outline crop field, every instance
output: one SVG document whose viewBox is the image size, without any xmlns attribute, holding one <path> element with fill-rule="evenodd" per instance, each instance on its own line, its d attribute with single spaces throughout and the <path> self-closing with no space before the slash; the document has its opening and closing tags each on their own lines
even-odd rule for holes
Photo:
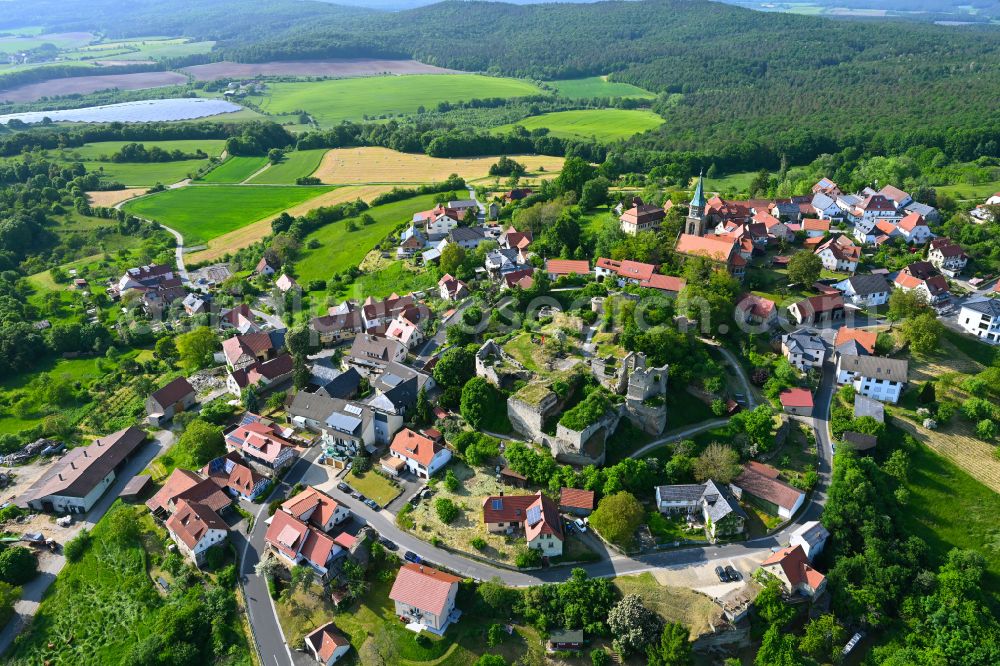
<svg viewBox="0 0 1000 666">
<path fill-rule="evenodd" d="M 329 188 L 305 187 L 266 187 L 217 185 L 219 186 L 192 186 L 169 190 L 125 204 L 125 209 L 137 215 L 156 220 L 180 232 L 185 238 L 185 244 L 189 246 L 200 244 L 261 219 L 275 215 L 292 206 L 325 193 Z"/>
<path fill-rule="evenodd" d="M 368 252 L 397 226 L 410 221 L 413 213 L 433 207 L 437 195 L 424 195 L 372 208 L 365 212 L 375 220 L 375 224 L 363 225 L 355 218 L 350 218 L 324 226 L 309 234 L 302 244 L 304 248 L 313 240 L 319 241 L 322 246 L 316 249 L 305 249 L 295 265 L 298 281 L 304 284 L 312 280 L 326 280 L 333 274 L 359 264 Z M 347 221 L 353 221 L 358 227 L 356 231 L 346 231 Z"/>
<path fill-rule="evenodd" d="M 78 53 L 86 57 L 109 61 L 120 61 L 153 60 L 194 55 L 209 52 L 215 46 L 215 41 L 206 41 L 196 42 L 181 38 L 169 39 L 137 39 L 107 42 L 79 49 Z"/>
<path fill-rule="evenodd" d="M 88 44 L 93 38 L 93 34 L 82 32 L 75 33 L 59 33 L 39 34 L 27 36 L 10 36 L 0 37 L 0 54 L 5 54 L 34 49 L 44 44 L 52 44 L 59 48 L 73 48 Z"/>
<path fill-rule="evenodd" d="M 530 131 L 546 127 L 552 136 L 563 138 L 587 139 L 594 138 L 598 141 L 607 142 L 625 139 L 634 135 L 657 127 L 663 123 L 663 118 L 649 110 L 591 109 L 553 112 L 529 117 L 514 123 L 496 128 L 495 132 L 507 132 L 515 126 L 521 126 Z"/>
<path fill-rule="evenodd" d="M 248 157 L 238 156 L 229 158 L 224 162 L 201 177 L 198 181 L 209 183 L 241 183 L 267 165 L 267 159 L 263 157 Z"/>
<path fill-rule="evenodd" d="M 218 156 L 223 152 L 225 145 L 225 140 L 203 139 L 196 140 L 137 141 L 111 141 L 91 143 L 58 151 L 51 151 L 53 155 L 58 155 L 61 159 L 72 160 L 76 159 L 101 161 L 109 158 L 127 144 L 138 143 L 149 149 L 156 147 L 166 151 L 178 150 L 184 153 L 191 154 L 201 150 L 210 156 Z"/>
<path fill-rule="evenodd" d="M 187 261 L 192 264 L 217 260 L 226 254 L 250 245 L 271 233 L 271 218 L 267 217 L 208 241 L 206 249 L 187 255 Z M 376 185 L 372 186 L 350 186 L 337 188 L 286 209 L 291 216 L 302 215 L 314 209 L 360 199 L 369 201 L 376 196 L 390 190 L 392 186 L 386 185 Z"/>
<path fill-rule="evenodd" d="M 469 181 L 487 177 L 490 166 L 497 162 L 498 157 L 454 158 L 438 158 L 420 154 L 403 153 L 380 147 L 334 149 L 328 151 L 314 175 L 325 183 L 338 184 L 385 183 L 424 183 L 445 181 L 449 175 L 456 173 Z M 564 158 L 538 155 L 515 155 L 511 158 L 527 166 L 527 180 L 545 173 L 555 175 L 561 170 Z"/>
<path fill-rule="evenodd" d="M 160 183 L 167 185 L 181 181 L 207 164 L 206 160 L 183 160 L 174 162 L 146 163 L 86 162 L 85 166 L 88 172 L 101 172 L 105 179 L 121 183 L 129 187 L 145 187 Z"/>
<path fill-rule="evenodd" d="M 307 61 L 282 61 L 259 63 L 237 63 L 225 61 L 187 67 L 180 70 L 192 75 L 198 81 L 211 81 L 223 78 L 251 78 L 259 76 L 296 76 L 341 77 L 375 76 L 387 74 L 398 75 L 427 74 L 453 74 L 458 72 L 411 60 L 363 59 L 338 59 Z"/>
<path fill-rule="evenodd" d="M 132 90 L 185 84 L 188 78 L 176 72 L 159 71 L 125 74 L 107 74 L 61 78 L 24 85 L 0 92 L 0 100 L 12 102 L 27 102 L 36 101 L 44 97 L 62 96 L 76 94 L 86 94 L 101 90 L 116 88 L 122 90 Z"/>
<path fill-rule="evenodd" d="M 92 206 L 112 207 L 123 201 L 136 197 L 146 193 L 147 188 L 128 188 L 121 190 L 86 192 L 89 201 Z"/>
<path fill-rule="evenodd" d="M 264 112 L 275 114 L 290 114 L 300 110 L 308 111 L 322 126 L 334 126 L 342 121 L 414 113 L 421 107 L 434 108 L 442 101 L 455 102 L 478 98 L 512 98 L 540 94 L 540 89 L 527 81 L 478 75 L 454 74 L 450 75 L 426 75 L 386 76 L 306 82 L 286 82 L 270 84 L 262 97 L 254 97 Z"/>
<path fill-rule="evenodd" d="M 549 85 L 557 90 L 560 96 L 572 99 L 588 99 L 598 97 L 613 97 L 651 99 L 656 98 L 655 94 L 632 84 L 609 81 L 606 76 L 596 76 L 579 79 L 557 80 L 549 82 Z"/>
<path fill-rule="evenodd" d="M 303 151 L 295 151 L 287 154 L 282 162 L 270 166 L 265 170 L 246 182 L 257 184 L 295 184 L 297 178 L 309 176 L 318 168 L 323 157 L 327 151 L 323 148 Z"/>
</svg>

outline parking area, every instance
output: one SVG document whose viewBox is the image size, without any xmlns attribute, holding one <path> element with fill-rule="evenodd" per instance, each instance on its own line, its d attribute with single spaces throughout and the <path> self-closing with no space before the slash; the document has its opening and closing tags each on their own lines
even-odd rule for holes
<svg viewBox="0 0 1000 666">
<path fill-rule="evenodd" d="M 717 598 L 743 586 L 745 582 L 770 553 L 765 551 L 736 557 L 713 560 L 700 564 L 686 564 L 661 567 L 652 572 L 655 578 L 663 585 L 688 588 L 705 594 L 713 598 Z M 721 582 L 715 570 L 717 566 L 732 566 L 740 575 L 740 581 Z"/>
</svg>

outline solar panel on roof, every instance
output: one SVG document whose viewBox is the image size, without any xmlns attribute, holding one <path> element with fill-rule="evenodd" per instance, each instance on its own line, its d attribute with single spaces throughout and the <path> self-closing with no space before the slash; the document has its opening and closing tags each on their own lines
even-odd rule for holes
<svg viewBox="0 0 1000 666">
<path fill-rule="evenodd" d="M 492 505 L 493 510 L 501 510 L 502 508 L 502 499 L 496 498 L 498 499 L 493 499 L 491 503 Z"/>
<path fill-rule="evenodd" d="M 541 507 L 534 506 L 527 509 L 527 521 L 529 525 L 533 525 L 537 523 L 541 520 Z"/>
<path fill-rule="evenodd" d="M 326 421 L 328 426 L 342 432 L 349 433 L 353 433 L 362 422 L 361 419 L 343 414 L 339 413 L 334 413 L 329 416 Z"/>
<path fill-rule="evenodd" d="M 363 408 L 357 405 L 348 404 L 344 407 L 344 411 L 357 416 L 363 413 Z"/>
</svg>

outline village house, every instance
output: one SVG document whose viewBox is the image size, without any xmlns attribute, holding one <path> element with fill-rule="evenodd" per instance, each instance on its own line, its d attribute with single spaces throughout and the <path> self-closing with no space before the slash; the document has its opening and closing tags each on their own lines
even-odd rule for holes
<svg viewBox="0 0 1000 666">
<path fill-rule="evenodd" d="M 884 276 L 879 274 L 870 274 L 866 275 L 856 275 L 832 285 L 843 294 L 845 301 L 859 307 L 874 307 L 886 304 L 889 300 L 890 286 Z"/>
<path fill-rule="evenodd" d="M 625 234 L 634 235 L 642 231 L 653 230 L 658 230 L 667 212 L 661 207 L 643 203 L 640 197 L 634 197 L 633 206 L 621 214 L 620 221 L 622 230 Z"/>
<path fill-rule="evenodd" d="M 813 186 L 811 191 L 815 194 L 818 193 L 823 193 L 832 196 L 836 196 L 841 194 L 839 186 L 833 181 L 828 178 L 823 177 Z"/>
<path fill-rule="evenodd" d="M 275 473 L 292 464 L 298 456 L 297 448 L 285 438 L 291 435 L 291 429 L 282 428 L 272 421 L 248 412 L 242 418 L 239 424 L 226 431 L 224 435 L 227 450 L 238 452 L 248 460 L 269 473 Z"/>
<path fill-rule="evenodd" d="M 947 281 L 942 275 L 938 274 L 930 262 L 921 261 L 911 264 L 898 273 L 893 280 L 895 287 L 905 292 L 915 291 L 921 294 L 926 302 L 933 306 L 940 306 L 950 301 L 951 295 Z"/>
<path fill-rule="evenodd" d="M 309 325 L 311 330 L 317 334 L 319 341 L 322 345 L 331 346 L 347 340 L 352 340 L 365 329 L 360 308 L 353 301 L 346 301 L 340 305 L 329 307 L 327 315 L 312 318 Z"/>
<path fill-rule="evenodd" d="M 741 255 L 739 240 L 729 236 L 701 236 L 684 233 L 679 236 L 675 249 L 677 253 L 686 257 L 701 257 L 719 265 L 729 272 L 734 277 L 740 280 L 744 277 L 748 261 Z"/>
<path fill-rule="evenodd" d="M 925 243 L 933 237 L 933 235 L 923 217 L 916 213 L 909 213 L 901 219 L 897 225 L 900 233 L 907 243 L 913 245 L 921 245 Z"/>
<path fill-rule="evenodd" d="M 813 368 L 821 368 L 826 357 L 826 345 L 822 338 L 813 330 L 805 329 L 800 329 L 782 337 L 782 353 L 791 365 L 802 371 L 806 371 Z"/>
<path fill-rule="evenodd" d="M 407 229 L 403 231 L 400 237 L 400 243 L 397 249 L 397 258 L 402 259 L 412 257 L 418 252 L 422 250 L 429 244 L 425 234 L 412 223 Z"/>
<path fill-rule="evenodd" d="M 837 381 L 843 384 L 852 383 L 857 393 L 884 402 L 895 404 L 898 400 L 907 381 L 908 365 L 906 360 L 881 357 L 840 354 L 837 360 Z"/>
<path fill-rule="evenodd" d="M 428 436 L 416 432 L 408 428 L 404 428 L 395 434 L 389 449 L 389 457 L 398 459 L 403 461 L 407 470 L 419 478 L 428 479 L 450 461 L 452 452 Z M 394 466 L 386 469 L 391 469 L 395 470 Z"/>
<path fill-rule="evenodd" d="M 260 362 L 274 359 L 284 347 L 284 341 L 285 329 L 263 333 L 252 333 L 244 335 L 236 335 L 222 342 L 222 349 L 228 368 L 233 371 L 251 368 Z"/>
<path fill-rule="evenodd" d="M 763 326 L 769 328 L 776 324 L 778 320 L 776 303 L 766 298 L 748 292 L 739 301 L 736 306 L 737 318 L 745 323 L 757 326 Z"/>
<path fill-rule="evenodd" d="M 191 408 L 195 404 L 196 392 L 185 377 L 178 377 L 148 396 L 145 406 L 149 423 L 154 426 L 159 427 L 173 419 L 176 414 Z"/>
<path fill-rule="evenodd" d="M 407 350 L 411 350 L 415 347 L 423 342 L 425 338 L 424 334 L 417 322 L 411 320 L 408 316 L 409 311 L 404 311 L 387 325 L 385 335 L 387 339 L 394 340 L 403 345 Z"/>
<path fill-rule="evenodd" d="M 877 444 L 877 436 L 870 434 L 851 431 L 843 431 L 841 438 L 841 442 L 843 446 L 852 450 L 865 452 L 876 448 Z"/>
<path fill-rule="evenodd" d="M 825 192 L 816 192 L 813 196 L 810 202 L 813 212 L 822 219 L 840 219 L 843 215 L 843 211 L 836 201 L 836 195 L 832 196 Z"/>
<path fill-rule="evenodd" d="M 395 293 L 378 302 L 372 296 L 367 297 L 362 306 L 362 319 L 366 330 L 385 326 L 403 312 L 418 305 L 415 297 L 411 294 L 402 297 Z"/>
<path fill-rule="evenodd" d="M 852 273 L 856 271 L 861 255 L 860 248 L 853 243 L 846 235 L 838 235 L 820 244 L 814 252 L 821 258 L 824 268 L 831 271 Z"/>
<path fill-rule="evenodd" d="M 792 532 L 789 543 L 790 547 L 801 547 L 809 561 L 813 561 L 822 551 L 829 536 L 828 530 L 818 521 L 807 521 Z"/>
<path fill-rule="evenodd" d="M 788 311 L 798 325 L 818 325 L 831 324 L 843 319 L 845 314 L 845 306 L 843 296 L 838 294 L 823 294 L 810 297 L 789 306 Z"/>
<path fill-rule="evenodd" d="M 496 280 L 500 280 L 504 276 L 509 273 L 522 270 L 528 265 L 528 259 L 523 250 L 512 248 L 500 248 L 487 253 L 484 259 L 484 266 L 490 277 Z"/>
<path fill-rule="evenodd" d="M 295 280 L 286 274 L 284 272 L 275 282 L 275 288 L 282 294 L 287 294 L 290 292 L 301 291 L 301 288 Z"/>
<path fill-rule="evenodd" d="M 234 330 L 240 335 L 245 335 L 253 333 L 259 333 L 261 330 L 257 323 L 257 317 L 252 312 L 250 308 L 247 304 L 243 303 L 239 305 L 222 311 L 219 318 L 219 328 L 224 331 L 227 330 Z"/>
<path fill-rule="evenodd" d="M 789 226 L 777 218 L 767 213 L 757 213 L 752 218 L 754 223 L 763 225 L 769 238 L 777 240 L 782 240 L 787 242 L 792 240 L 794 235 Z"/>
<path fill-rule="evenodd" d="M 588 276 L 592 274 L 588 260 L 573 260 L 551 259 L 546 261 L 544 269 L 551 281 L 565 275 L 571 275 Z"/>
<path fill-rule="evenodd" d="M 159 490 L 145 504 L 153 515 L 159 518 L 166 518 L 175 512 L 181 501 L 201 504 L 220 514 L 231 506 L 233 501 L 231 496 L 218 482 L 218 477 L 212 478 L 205 477 L 196 472 L 179 468 L 175 468 Z"/>
<path fill-rule="evenodd" d="M 783 411 L 790 414 L 802 416 L 811 416 L 813 412 L 814 404 L 812 392 L 805 388 L 793 388 L 783 391 L 779 396 L 779 400 L 782 406 Z"/>
<path fill-rule="evenodd" d="M 594 272 L 600 282 L 607 278 L 614 279 L 620 287 L 629 284 L 656 289 L 672 294 L 677 294 L 685 287 L 685 281 L 681 278 L 663 275 L 657 272 L 658 265 L 628 260 L 618 261 L 602 257 L 597 259 Z"/>
<path fill-rule="evenodd" d="M 968 257 L 961 246 L 952 242 L 950 238 L 935 238 L 930 243 L 928 258 L 929 262 L 939 271 L 948 277 L 955 278 L 964 270 L 968 262 Z"/>
<path fill-rule="evenodd" d="M 911 195 L 892 185 L 886 185 L 877 193 L 890 201 L 898 210 L 902 210 L 908 205 L 913 202 Z"/>
<path fill-rule="evenodd" d="M 291 354 L 283 353 L 267 361 L 256 361 L 253 365 L 230 371 L 227 377 L 227 389 L 238 398 L 246 388 L 254 387 L 259 395 L 289 381 L 295 368 Z"/>
<path fill-rule="evenodd" d="M 540 550 L 543 556 L 554 557 L 562 555 L 564 536 L 561 517 L 555 505 L 539 491 L 535 495 L 519 496 L 493 496 L 485 498 L 483 502 L 483 519 L 488 531 L 495 533 L 512 533 L 520 529 L 524 530 L 528 548 Z"/>
<path fill-rule="evenodd" d="M 407 348 L 398 341 L 390 339 L 367 334 L 363 334 L 355 337 L 350 350 L 344 357 L 344 362 L 349 366 L 353 367 L 364 376 L 368 376 L 380 374 L 390 362 L 400 362 L 406 358 Z"/>
<path fill-rule="evenodd" d="M 350 641 L 341 634 L 333 622 L 329 622 L 308 633 L 304 640 L 307 649 L 317 661 L 325 666 L 331 666 L 350 651 L 351 645 Z"/>
<path fill-rule="evenodd" d="M 730 485 L 733 491 L 739 499 L 751 498 L 770 513 L 784 519 L 790 519 L 803 505 L 805 498 L 804 492 L 778 479 L 780 472 L 772 466 L 753 461 L 745 464 L 741 473 Z"/>
<path fill-rule="evenodd" d="M 810 218 L 802 221 L 802 230 L 804 231 L 806 238 L 820 238 L 828 234 L 830 230 L 830 223 L 829 219 L 814 219 Z"/>
<path fill-rule="evenodd" d="M 431 241 L 436 241 L 447 237 L 450 232 L 459 226 L 463 215 L 457 210 L 439 206 L 434 209 L 414 214 L 413 221 L 423 224 L 425 236 Z"/>
<path fill-rule="evenodd" d="M 655 488 L 656 507 L 659 512 L 668 515 L 683 514 L 700 518 L 710 538 L 740 534 L 744 531 L 745 523 L 748 517 L 729 490 L 709 479 L 704 484 L 684 484 L 661 486 Z"/>
<path fill-rule="evenodd" d="M 458 620 L 461 614 L 455 607 L 460 578 L 424 565 L 409 563 L 405 563 L 400 567 L 388 597 L 394 602 L 396 615 L 416 628 L 425 629 L 437 635 L 443 635 L 450 623 Z"/>
<path fill-rule="evenodd" d="M 899 216 L 895 204 L 889 199 L 879 193 L 873 193 L 867 195 L 847 210 L 847 217 L 851 222 L 856 224 L 862 221 L 873 222 L 880 218 L 890 220 L 898 220 Z"/>
<path fill-rule="evenodd" d="M 290 565 L 304 564 L 309 566 L 325 581 L 335 560 L 345 554 L 346 550 L 355 542 L 355 538 L 345 533 L 332 537 L 321 530 L 302 521 L 284 510 L 278 510 L 271 518 L 265 536 L 265 543 Z"/>
<path fill-rule="evenodd" d="M 193 316 L 207 312 L 208 308 L 208 301 L 204 298 L 194 293 L 187 293 L 182 302 L 182 306 L 185 312 L 189 316 Z"/>
<path fill-rule="evenodd" d="M 142 294 L 141 301 L 145 312 L 152 316 L 161 316 L 165 310 L 175 302 L 184 299 L 187 295 L 187 291 L 179 278 L 172 278 L 148 287 L 140 287 L 136 290 Z"/>
<path fill-rule="evenodd" d="M 338 457 L 345 461 L 363 450 L 371 453 L 377 448 L 378 440 L 376 436 L 373 411 L 367 406 L 345 400 L 300 391 L 296 393 L 288 407 L 288 412 L 292 422 L 311 431 L 320 434 L 320 443 L 328 457 L 334 458 Z"/>
<path fill-rule="evenodd" d="M 212 547 L 224 543 L 228 537 L 229 530 L 226 522 L 214 511 L 204 504 L 182 500 L 177 503 L 176 511 L 165 521 L 166 529 L 180 551 L 198 566 L 203 563 L 206 552 Z"/>
<path fill-rule="evenodd" d="M 438 282 L 440 296 L 443 300 L 456 301 L 466 297 L 469 293 L 468 287 L 464 282 L 453 277 L 449 274 L 445 274 Z"/>
<path fill-rule="evenodd" d="M 969 300 L 963 304 L 959 313 L 958 320 L 959 325 L 967 332 L 978 337 L 991 344 L 1000 344 L 1000 299 Z"/>
<path fill-rule="evenodd" d="M 137 290 L 142 293 L 150 289 L 154 289 L 165 282 L 172 283 L 175 279 L 173 268 L 167 265 L 152 264 L 127 269 L 112 289 L 113 296 L 118 297 L 131 290 Z M 176 284 L 181 284 L 178 278 Z"/>
<path fill-rule="evenodd" d="M 843 326 L 837 330 L 834 342 L 834 351 L 838 354 L 871 355 L 875 354 L 875 347 L 878 337 L 876 332 L 852 328 L 847 326 Z"/>
<path fill-rule="evenodd" d="M 261 258 L 251 274 L 256 275 L 268 277 L 273 275 L 276 273 L 278 266 L 273 264 L 266 256 Z"/>
<path fill-rule="evenodd" d="M 519 232 L 512 226 L 501 234 L 498 240 L 499 247 L 503 249 L 512 249 L 520 251 L 524 251 L 533 242 L 533 235 L 530 229 L 523 232 Z"/>
<path fill-rule="evenodd" d="M 501 196 L 504 202 L 509 203 L 520 201 L 532 195 L 533 191 L 529 188 L 515 188 L 503 193 Z"/>
<path fill-rule="evenodd" d="M 215 482 L 219 487 L 229 491 L 232 495 L 248 501 L 255 501 L 264 491 L 270 487 L 270 480 L 265 476 L 255 471 L 237 451 L 230 451 L 225 456 L 221 456 L 210 461 L 200 472 L 203 476 Z"/>
<path fill-rule="evenodd" d="M 576 651 L 582 650 L 585 645 L 585 634 L 584 630 L 573 630 L 555 629 L 550 631 L 546 646 L 547 652 Z"/>
<path fill-rule="evenodd" d="M 334 527 L 348 520 L 351 516 L 350 510 L 333 498 L 312 486 L 307 486 L 305 489 L 281 504 L 281 510 L 301 521 L 309 524 L 325 532 L 329 532 Z"/>
<path fill-rule="evenodd" d="M 14 501 L 17 506 L 47 513 L 60 513 L 82 514 L 88 512 L 106 491 L 147 439 L 145 431 L 133 426 L 97 439 L 91 444 L 71 449 L 59 459 L 49 465 L 33 484 Z"/>
<path fill-rule="evenodd" d="M 824 575 L 812 568 L 802 547 L 797 545 L 779 550 L 771 555 L 761 563 L 761 569 L 775 577 L 781 584 L 783 591 L 789 596 L 799 594 L 815 601 L 826 589 L 826 580 Z"/>
<path fill-rule="evenodd" d="M 884 405 L 880 402 L 856 393 L 854 401 L 854 418 L 861 418 L 867 416 L 871 417 L 880 423 L 884 423 L 885 419 L 884 414 Z"/>
<path fill-rule="evenodd" d="M 458 245 L 467 250 L 472 250 L 477 248 L 479 244 L 488 240 L 484 231 L 481 227 L 458 227 L 449 232 L 447 238 L 449 243 Z"/>
</svg>

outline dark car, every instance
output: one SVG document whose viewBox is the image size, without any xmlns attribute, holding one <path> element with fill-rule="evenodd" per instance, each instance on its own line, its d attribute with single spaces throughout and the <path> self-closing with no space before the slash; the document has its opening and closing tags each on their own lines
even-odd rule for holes
<svg viewBox="0 0 1000 666">
<path fill-rule="evenodd" d="M 729 582 L 729 578 L 726 572 L 722 566 L 715 566 L 715 572 L 721 582 Z"/>
<path fill-rule="evenodd" d="M 350 494 L 353 489 L 349 485 L 344 482 L 339 482 L 336 488 L 342 492 Z"/>
<path fill-rule="evenodd" d="M 742 579 L 742 575 L 733 566 L 729 565 L 725 567 L 725 573 L 726 573 L 730 581 L 739 581 Z"/>
<path fill-rule="evenodd" d="M 384 537 L 379 538 L 379 542 L 386 550 L 394 551 L 398 550 L 399 546 L 394 542 Z"/>
<path fill-rule="evenodd" d="M 376 502 L 371 499 L 365 499 L 363 503 L 372 509 L 376 511 L 380 511 L 380 506 Z"/>
<path fill-rule="evenodd" d="M 404 560 L 409 562 L 418 564 L 422 562 L 420 556 L 410 551 L 406 551 L 404 555 Z"/>
</svg>

